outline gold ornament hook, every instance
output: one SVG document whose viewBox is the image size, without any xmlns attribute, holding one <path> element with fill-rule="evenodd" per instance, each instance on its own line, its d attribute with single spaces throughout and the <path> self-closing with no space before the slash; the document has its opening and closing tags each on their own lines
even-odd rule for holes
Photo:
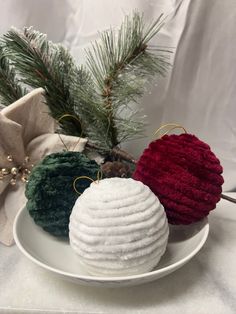
<svg viewBox="0 0 236 314">
<path fill-rule="evenodd" d="M 101 170 L 100 169 L 97 173 L 97 183 L 101 182 L 99 181 L 102 180 L 103 175 Z M 95 180 L 95 182 L 96 182 L 96 181 Z"/>
<path fill-rule="evenodd" d="M 182 126 L 180 124 L 170 123 L 168 124 L 163 125 L 154 132 L 154 135 L 157 135 L 159 133 L 158 139 L 159 139 L 170 132 L 171 131 L 175 129 L 181 129 L 186 133 L 187 133 L 186 129 Z M 167 131 L 162 134 L 161 133 L 162 130 L 168 127 L 169 127 Z"/>
<path fill-rule="evenodd" d="M 59 125 L 60 121 L 64 119 L 65 118 L 72 118 L 78 122 L 79 122 L 81 129 L 81 134 L 80 134 L 78 142 L 76 143 L 72 151 L 74 151 L 76 147 L 79 143 L 83 133 L 82 126 L 82 124 L 80 120 L 77 116 L 71 114 L 65 113 L 67 114 L 64 114 L 56 120 Z M 59 133 L 58 134 L 58 135 L 62 143 L 67 151 L 69 151 L 69 150 Z"/>
<path fill-rule="evenodd" d="M 98 184 L 102 178 L 102 171 L 99 170 L 97 173 L 97 180 L 95 180 L 88 176 L 80 176 L 76 178 L 75 179 L 73 182 L 73 187 L 76 193 L 80 195 L 83 194 L 77 190 L 76 186 L 76 182 L 81 179 L 85 179 L 90 180 L 90 181 L 95 183 Z"/>
<path fill-rule="evenodd" d="M 66 117 L 72 118 L 78 121 L 82 129 L 82 126 L 80 120 L 77 116 L 71 114 L 65 113 L 67 114 L 63 114 L 60 118 L 59 116 L 59 119 L 57 119 L 58 124 L 59 123 L 61 123 L 59 122 L 65 118 L 68 118 Z"/>
</svg>

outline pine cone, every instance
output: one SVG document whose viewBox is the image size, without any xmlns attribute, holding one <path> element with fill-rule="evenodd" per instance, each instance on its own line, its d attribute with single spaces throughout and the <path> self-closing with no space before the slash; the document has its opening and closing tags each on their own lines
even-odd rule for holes
<svg viewBox="0 0 236 314">
<path fill-rule="evenodd" d="M 116 177 L 127 178 L 131 177 L 131 170 L 129 166 L 125 163 L 119 162 L 120 161 L 116 161 L 112 162 L 107 162 L 102 165 L 101 168 L 103 176 L 107 178 Z"/>
</svg>

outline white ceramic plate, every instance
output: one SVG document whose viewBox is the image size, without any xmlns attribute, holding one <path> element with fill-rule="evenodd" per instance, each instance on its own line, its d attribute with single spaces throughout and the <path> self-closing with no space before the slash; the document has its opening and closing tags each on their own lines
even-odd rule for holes
<svg viewBox="0 0 236 314">
<path fill-rule="evenodd" d="M 17 245 L 23 254 L 38 265 L 66 279 L 80 284 L 84 284 L 94 286 L 105 286 L 113 287 L 132 286 L 148 282 L 153 281 L 167 275 L 181 267 L 193 257 L 199 251 L 206 241 L 209 231 L 209 225 L 207 219 L 193 225 L 184 227 L 176 226 L 170 226 L 170 235 L 166 252 L 156 268 L 150 272 L 139 275 L 128 276 L 124 277 L 95 277 L 88 274 L 83 270 L 78 262 L 78 256 L 72 250 L 69 245 L 68 241 L 59 240 L 44 231 L 34 223 L 27 210 L 24 208 L 18 214 L 15 220 L 14 227 L 14 238 Z"/>
</svg>

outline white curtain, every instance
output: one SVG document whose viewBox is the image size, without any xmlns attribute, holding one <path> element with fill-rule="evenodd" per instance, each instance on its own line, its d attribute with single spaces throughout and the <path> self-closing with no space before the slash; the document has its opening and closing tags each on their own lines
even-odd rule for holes
<svg viewBox="0 0 236 314">
<path fill-rule="evenodd" d="M 144 13 L 147 21 L 154 19 L 162 13 L 167 16 L 166 23 L 161 32 L 154 40 L 155 44 L 172 48 L 172 68 L 166 78 L 154 82 L 150 87 L 150 91 L 142 98 L 141 105 L 147 117 L 147 137 L 142 140 L 129 142 L 125 146 L 137 157 L 152 139 L 153 132 L 163 123 L 177 122 L 183 125 L 189 133 L 193 133 L 209 144 L 220 159 L 224 168 L 225 190 L 232 190 L 236 188 L 236 90 L 235 86 L 236 78 L 236 0 L 148 0 L 83 0 L 0 0 L 0 34 L 4 33 L 13 25 L 17 27 L 32 26 L 42 32 L 47 33 L 49 38 L 56 42 L 61 42 L 67 46 L 79 63 L 84 63 L 84 56 L 83 49 L 88 46 L 89 42 L 97 38 L 97 33 L 111 26 L 115 27 L 120 24 L 124 15 L 136 9 Z"/>
</svg>

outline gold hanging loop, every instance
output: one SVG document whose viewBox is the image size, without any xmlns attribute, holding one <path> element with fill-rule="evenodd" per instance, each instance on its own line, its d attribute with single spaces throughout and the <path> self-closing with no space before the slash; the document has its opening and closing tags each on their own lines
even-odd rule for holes
<svg viewBox="0 0 236 314">
<path fill-rule="evenodd" d="M 71 118 L 77 121 L 78 122 L 79 122 L 81 129 L 81 134 L 80 134 L 78 142 L 76 143 L 72 151 L 74 151 L 78 144 L 79 144 L 80 140 L 80 139 L 82 136 L 83 131 L 82 128 L 82 124 L 80 120 L 77 116 L 71 114 L 65 113 L 67 114 L 64 114 L 56 120 L 58 124 L 62 121 L 61 120 L 65 119 L 66 118 Z M 62 143 L 67 151 L 69 151 L 69 150 L 62 138 L 60 134 L 58 132 L 58 135 Z"/>
<path fill-rule="evenodd" d="M 63 114 L 61 117 L 60 116 L 58 120 L 57 118 L 57 122 L 60 123 L 62 119 L 63 120 L 65 118 L 70 117 L 68 118 L 72 118 L 79 122 L 79 123 L 82 129 L 82 126 L 80 120 L 77 116 L 71 114 L 65 113 L 67 114 Z"/>
<path fill-rule="evenodd" d="M 159 139 L 170 132 L 175 129 L 181 129 L 186 133 L 187 133 L 186 129 L 182 126 L 180 124 L 170 123 L 168 124 L 163 125 L 154 132 L 154 135 L 158 135 L 158 139 Z M 168 128 L 164 133 L 160 132 L 166 129 L 167 127 Z"/>
<path fill-rule="evenodd" d="M 98 184 L 100 180 L 102 180 L 103 175 L 101 170 L 100 169 L 97 173 L 97 182 Z"/>
<path fill-rule="evenodd" d="M 76 183 L 78 180 L 85 179 L 89 180 L 94 183 L 98 184 L 102 178 L 102 172 L 99 170 L 97 173 L 97 180 L 95 180 L 88 176 L 80 176 L 76 178 L 75 179 L 73 182 L 73 187 L 76 193 L 80 195 L 82 194 L 82 193 L 78 191 L 76 187 Z"/>
</svg>

